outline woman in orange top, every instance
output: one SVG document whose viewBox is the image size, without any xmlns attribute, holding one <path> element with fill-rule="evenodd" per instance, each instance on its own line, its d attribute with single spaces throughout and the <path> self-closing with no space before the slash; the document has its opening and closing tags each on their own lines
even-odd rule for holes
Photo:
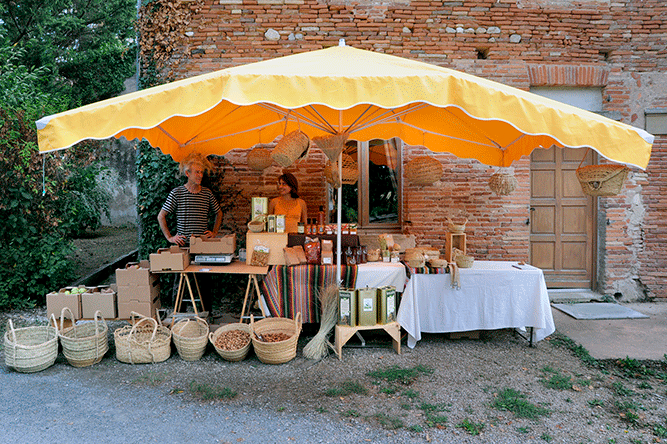
<svg viewBox="0 0 667 444">
<path fill-rule="evenodd" d="M 298 196 L 298 182 L 294 175 L 290 173 L 285 173 L 278 178 L 277 185 L 279 196 L 272 199 L 269 203 L 269 214 L 280 214 L 285 215 L 285 232 L 290 233 L 297 233 L 298 222 L 307 223 L 307 210 L 305 201 Z"/>
</svg>

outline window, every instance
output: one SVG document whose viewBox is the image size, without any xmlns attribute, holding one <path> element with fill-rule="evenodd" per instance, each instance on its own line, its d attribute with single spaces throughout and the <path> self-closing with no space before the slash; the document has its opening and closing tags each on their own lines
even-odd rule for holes
<svg viewBox="0 0 667 444">
<path fill-rule="evenodd" d="M 401 228 L 400 170 L 401 160 L 401 142 L 398 138 L 389 140 L 373 140 L 366 142 L 348 141 L 343 153 L 356 162 L 359 176 L 355 184 L 342 184 L 342 223 L 354 222 L 358 223 L 360 229 L 385 229 Z M 336 221 L 336 208 L 337 190 L 331 188 L 329 207 L 332 211 L 332 221 Z"/>
</svg>

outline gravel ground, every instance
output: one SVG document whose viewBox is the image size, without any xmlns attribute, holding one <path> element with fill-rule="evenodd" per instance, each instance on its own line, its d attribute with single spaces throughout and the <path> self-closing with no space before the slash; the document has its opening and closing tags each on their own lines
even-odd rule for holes
<svg viewBox="0 0 667 444">
<path fill-rule="evenodd" d="M 175 351 L 165 363 L 130 366 L 115 360 L 112 331 L 125 324 L 113 321 L 110 325 L 110 351 L 102 362 L 86 369 L 69 367 L 61 352 L 55 365 L 37 374 L 20 374 L 0 365 L 1 421 L 5 426 L 3 442 L 52 442 L 59 437 L 74 442 L 178 442 L 348 442 L 529 443 L 640 443 L 659 442 L 667 437 L 666 385 L 667 363 L 626 361 L 586 363 L 586 352 L 557 334 L 531 348 L 523 338 L 508 330 L 484 332 L 479 340 L 452 340 L 443 335 L 428 335 L 412 350 L 403 345 L 401 356 L 394 353 L 387 335 L 365 333 L 366 348 L 351 340 L 352 346 L 344 348 L 342 361 L 332 354 L 320 361 L 303 359 L 300 351 L 315 331 L 303 332 L 295 360 L 283 365 L 265 365 L 251 353 L 244 362 L 223 361 L 210 346 L 200 361 L 184 362 Z M 45 322 L 42 310 L 8 314 L 18 325 Z M 392 382 L 383 377 L 404 377 L 405 382 Z"/>
</svg>

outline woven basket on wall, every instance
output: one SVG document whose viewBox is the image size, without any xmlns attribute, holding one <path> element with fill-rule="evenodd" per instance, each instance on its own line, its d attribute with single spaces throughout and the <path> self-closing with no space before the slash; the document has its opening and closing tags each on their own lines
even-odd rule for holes
<svg viewBox="0 0 667 444">
<path fill-rule="evenodd" d="M 261 171 L 269 167 L 273 163 L 273 159 L 271 157 L 271 151 L 265 148 L 254 148 L 248 153 L 247 158 L 247 163 L 249 168 L 257 171 Z"/>
<path fill-rule="evenodd" d="M 342 156 L 342 182 L 338 175 L 338 166 L 337 162 L 328 161 L 325 167 L 325 177 L 328 183 L 335 188 L 339 188 L 343 184 L 355 184 L 358 180 L 358 165 L 354 158 L 347 154 L 343 153 Z"/>
<path fill-rule="evenodd" d="M 293 131 L 282 137 L 282 138 L 276 145 L 271 154 L 272 159 L 276 161 L 281 167 L 288 167 L 296 161 L 307 154 L 310 144 L 310 140 L 306 134 L 297 130 L 298 131 Z"/>
<path fill-rule="evenodd" d="M 430 185 L 439 180 L 442 175 L 443 168 L 441 162 L 430 156 L 421 156 L 413 159 L 406 164 L 405 169 L 405 177 L 413 183 L 413 184 L 422 186 L 426 185 Z"/>
<path fill-rule="evenodd" d="M 347 141 L 348 135 L 347 133 L 341 133 L 332 135 L 313 137 L 312 141 L 321 150 L 322 150 L 329 160 L 333 162 L 337 160 L 341 152 L 343 151 L 345 142 Z"/>
<path fill-rule="evenodd" d="M 623 165 L 608 164 L 602 165 L 591 165 L 577 168 L 576 173 L 584 194 L 592 196 L 613 196 L 619 194 L 629 171 L 629 168 Z"/>
<path fill-rule="evenodd" d="M 500 195 L 507 195 L 513 192 L 518 186 L 518 182 L 516 178 L 513 174 L 506 172 L 497 172 L 491 176 L 488 183 L 489 187 L 495 194 Z"/>
</svg>

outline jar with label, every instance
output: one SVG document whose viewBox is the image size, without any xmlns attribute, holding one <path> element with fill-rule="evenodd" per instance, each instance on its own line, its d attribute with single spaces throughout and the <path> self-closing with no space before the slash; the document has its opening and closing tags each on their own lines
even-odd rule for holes
<svg viewBox="0 0 667 444">
<path fill-rule="evenodd" d="M 276 232 L 276 215 L 268 215 L 267 220 L 267 232 L 274 233 Z"/>
<path fill-rule="evenodd" d="M 297 233 L 300 234 L 305 234 L 305 226 L 303 222 L 299 222 L 297 226 Z"/>
</svg>

